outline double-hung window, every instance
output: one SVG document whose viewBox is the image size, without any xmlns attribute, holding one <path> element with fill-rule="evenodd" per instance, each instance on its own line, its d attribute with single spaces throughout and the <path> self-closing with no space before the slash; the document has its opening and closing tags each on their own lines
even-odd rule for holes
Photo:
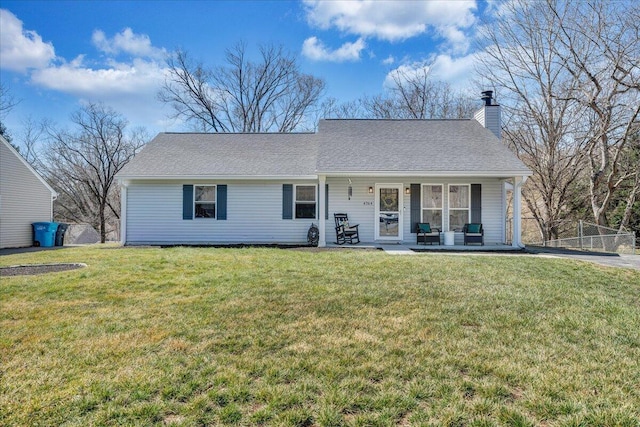
<svg viewBox="0 0 640 427">
<path fill-rule="evenodd" d="M 423 223 L 429 223 L 432 228 L 437 228 L 442 229 L 443 195 L 443 185 L 439 184 L 434 185 L 430 184 L 422 184 L 422 211 L 421 215 Z"/>
<path fill-rule="evenodd" d="M 195 218 L 216 218 L 216 185 L 207 185 L 205 186 L 194 186 L 194 206 Z"/>
<path fill-rule="evenodd" d="M 470 213 L 470 186 L 467 184 L 457 184 L 455 185 L 449 185 L 449 230 L 456 230 L 461 231 L 463 228 L 465 223 L 469 223 Z"/>
<path fill-rule="evenodd" d="M 316 219 L 316 197 L 317 193 L 315 185 L 295 185 L 295 219 Z"/>
</svg>

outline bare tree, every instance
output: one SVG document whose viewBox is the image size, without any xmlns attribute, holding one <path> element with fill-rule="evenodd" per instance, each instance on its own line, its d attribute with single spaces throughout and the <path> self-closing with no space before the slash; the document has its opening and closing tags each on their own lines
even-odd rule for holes
<svg viewBox="0 0 640 427">
<path fill-rule="evenodd" d="M 554 0 L 547 0 L 547 8 L 560 20 L 556 31 L 558 42 L 555 46 L 562 55 L 562 66 L 570 73 L 575 83 L 568 88 L 566 99 L 576 102 L 585 108 L 583 136 L 588 155 L 589 181 L 591 208 L 595 221 L 600 225 L 609 226 L 607 215 L 611 207 L 611 202 L 622 183 L 635 176 L 640 168 L 640 162 L 630 162 L 625 158 L 630 152 L 627 148 L 640 128 L 640 4 L 636 2 L 609 2 L 593 0 L 586 2 L 572 2 L 568 4 Z"/>
<path fill-rule="evenodd" d="M 363 100 L 359 99 L 343 102 L 338 101 L 336 98 L 330 97 L 324 100 L 321 104 L 320 110 L 318 115 L 318 119 L 322 118 L 329 119 L 343 119 L 364 118 L 368 118 L 369 116 L 363 105 Z"/>
<path fill-rule="evenodd" d="M 429 73 L 429 67 L 424 67 L 417 70 L 411 71 L 396 70 L 390 74 L 391 83 L 384 93 L 372 96 L 364 96 L 353 101 L 339 102 L 334 98 L 328 98 L 321 105 L 320 117 L 345 119 L 354 118 L 377 119 L 433 119 L 466 118 L 471 117 L 475 109 L 475 101 L 456 91 L 446 82 L 433 80 Z"/>
<path fill-rule="evenodd" d="M 621 199 L 619 204 L 622 208 L 622 214 L 618 223 L 620 230 L 628 226 L 635 225 L 635 230 L 639 238 L 638 231 L 640 231 L 640 203 L 637 203 L 640 199 L 640 128 L 634 136 L 626 148 L 627 152 L 624 157 L 624 161 L 620 168 L 627 171 L 628 178 L 619 186 L 621 190 L 618 198 Z"/>
<path fill-rule="evenodd" d="M 141 128 L 125 135 L 126 120 L 113 110 L 101 104 L 91 103 L 72 114 L 71 120 L 75 125 L 75 131 L 60 130 L 51 126 L 47 127 L 49 142 L 43 153 L 43 172 L 59 195 L 56 205 L 55 217 L 73 222 L 88 222 L 100 231 L 101 243 L 105 242 L 110 218 L 118 220 L 120 216 L 120 208 L 119 193 L 115 184 L 115 176 L 132 158 L 143 145 L 147 138 L 146 134 Z"/>
<path fill-rule="evenodd" d="M 9 143 L 12 143 L 12 138 L 7 128 L 3 122 L 4 117 L 19 103 L 13 96 L 8 88 L 0 82 L 0 135 L 4 137 Z M 19 150 L 19 147 L 14 145 L 15 148 Z"/>
<path fill-rule="evenodd" d="M 563 50 L 556 47 L 560 44 L 558 30 L 566 16 L 554 14 L 545 3 L 517 0 L 501 5 L 496 20 L 484 28 L 482 38 L 484 52 L 478 63 L 478 73 L 485 79 L 493 82 L 500 96 L 505 125 L 503 131 L 504 140 L 534 173 L 523 188 L 523 198 L 529 210 L 535 219 L 544 240 L 557 238 L 572 219 L 576 205 L 577 189 L 580 188 L 585 157 L 584 144 L 576 135 L 580 127 L 579 119 L 584 113 L 584 108 L 563 96 L 575 88 L 577 83 L 562 65 Z"/>
<path fill-rule="evenodd" d="M 325 85 L 324 81 L 313 76 L 300 72 L 296 58 L 286 53 L 282 47 L 260 46 L 260 62 L 253 62 L 248 59 L 245 45 L 240 43 L 226 52 L 226 65 L 210 69 L 199 63 L 194 63 L 185 51 L 178 51 L 168 60 L 169 74 L 158 96 L 160 100 L 171 105 L 175 112 L 174 117 L 196 124 L 202 131 L 223 132 L 264 132 L 268 131 L 291 132 L 307 125 L 305 118 L 316 108 Z"/>
<path fill-rule="evenodd" d="M 13 109 L 19 102 L 13 96 L 8 88 L 4 84 L 0 83 L 0 118 L 4 117 L 7 113 Z"/>
<path fill-rule="evenodd" d="M 40 144 L 46 135 L 46 128 L 49 123 L 45 120 L 39 123 L 30 116 L 22 121 L 22 131 L 18 138 L 21 141 L 23 149 L 21 153 L 26 161 L 30 163 L 36 170 L 41 170 L 43 166 L 39 156 L 38 149 Z"/>
<path fill-rule="evenodd" d="M 361 101 L 368 117 L 377 118 L 432 119 L 467 118 L 472 116 L 475 102 L 461 94 L 453 90 L 449 83 L 433 80 L 430 75 L 430 68 L 427 66 L 410 72 L 399 70 L 390 73 L 391 83 L 386 93 L 372 97 L 366 97 Z"/>
</svg>

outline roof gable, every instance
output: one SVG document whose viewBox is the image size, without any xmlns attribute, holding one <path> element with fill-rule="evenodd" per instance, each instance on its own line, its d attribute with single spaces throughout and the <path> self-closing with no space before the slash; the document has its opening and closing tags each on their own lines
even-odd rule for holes
<svg viewBox="0 0 640 427">
<path fill-rule="evenodd" d="M 382 172 L 433 173 L 515 173 L 530 174 L 529 170 L 494 134 L 475 120 L 322 120 L 319 126 L 319 153 L 317 165 L 319 173 L 358 172 Z"/>
<path fill-rule="evenodd" d="M 54 190 L 40 174 L 34 169 L 32 165 L 28 163 L 21 154 L 2 136 L 0 136 L 0 141 L 22 164 L 50 191 L 53 197 L 57 197 L 58 193 Z"/>
</svg>

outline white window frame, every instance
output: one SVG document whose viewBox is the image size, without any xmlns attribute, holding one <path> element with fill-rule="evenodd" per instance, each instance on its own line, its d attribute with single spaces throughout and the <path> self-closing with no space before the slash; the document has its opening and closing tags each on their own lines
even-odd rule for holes
<svg viewBox="0 0 640 427">
<path fill-rule="evenodd" d="M 293 193 L 293 220 L 309 220 L 318 218 L 318 186 L 315 184 L 294 184 Z M 296 206 L 299 204 L 315 204 L 314 214 L 314 218 L 297 218 L 297 211 Z M 297 201 L 297 187 L 314 187 L 314 202 L 306 201 Z"/>
<path fill-rule="evenodd" d="M 206 220 L 217 219 L 218 211 L 217 189 L 217 185 L 213 184 L 193 184 L 193 218 L 197 220 Z M 215 198 L 213 202 L 206 201 L 202 202 L 196 201 L 197 187 L 214 187 L 214 192 Z M 214 217 L 200 217 L 196 216 L 197 214 L 197 204 L 215 204 L 215 213 Z"/>
<path fill-rule="evenodd" d="M 470 184 L 465 183 L 461 183 L 457 184 L 447 184 L 447 198 L 448 216 L 447 214 L 448 230 L 453 231 L 451 227 L 451 211 L 467 211 L 467 218 L 466 222 L 468 223 L 470 222 L 471 208 L 471 189 Z M 467 208 L 452 208 L 450 201 L 450 190 L 452 186 L 461 187 L 466 186 L 468 189 L 468 193 Z"/>
<path fill-rule="evenodd" d="M 435 211 L 439 210 L 441 213 L 441 224 L 438 226 L 431 224 L 432 227 L 438 228 L 442 230 L 444 229 L 444 219 L 445 221 L 444 213 L 445 195 L 444 193 L 445 189 L 445 185 L 441 183 L 422 183 L 420 189 L 420 222 L 424 222 L 424 211 Z M 424 207 L 424 198 L 423 200 L 424 192 L 424 187 L 429 186 L 438 186 L 442 189 L 442 193 L 441 208 L 428 208 Z"/>
</svg>

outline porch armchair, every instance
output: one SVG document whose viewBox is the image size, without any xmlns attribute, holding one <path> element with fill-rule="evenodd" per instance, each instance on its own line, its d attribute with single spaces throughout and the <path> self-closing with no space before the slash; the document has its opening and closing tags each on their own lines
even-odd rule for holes
<svg viewBox="0 0 640 427">
<path fill-rule="evenodd" d="M 417 235 L 416 238 L 416 244 L 425 243 L 423 244 L 430 243 L 432 246 L 435 242 L 440 246 L 440 236 L 441 230 L 438 228 L 432 228 L 429 223 L 417 223 L 416 230 Z"/>
<path fill-rule="evenodd" d="M 336 234 L 336 243 L 340 245 L 347 243 L 354 244 L 360 243 L 359 236 L 359 229 L 358 231 L 359 224 L 354 225 L 350 224 L 348 219 L 348 215 L 344 213 L 335 213 L 334 215 Z"/>
<path fill-rule="evenodd" d="M 479 243 L 484 246 L 484 232 L 483 227 L 481 223 L 466 223 L 463 228 L 464 236 L 464 245 L 467 245 L 469 243 Z"/>
</svg>

